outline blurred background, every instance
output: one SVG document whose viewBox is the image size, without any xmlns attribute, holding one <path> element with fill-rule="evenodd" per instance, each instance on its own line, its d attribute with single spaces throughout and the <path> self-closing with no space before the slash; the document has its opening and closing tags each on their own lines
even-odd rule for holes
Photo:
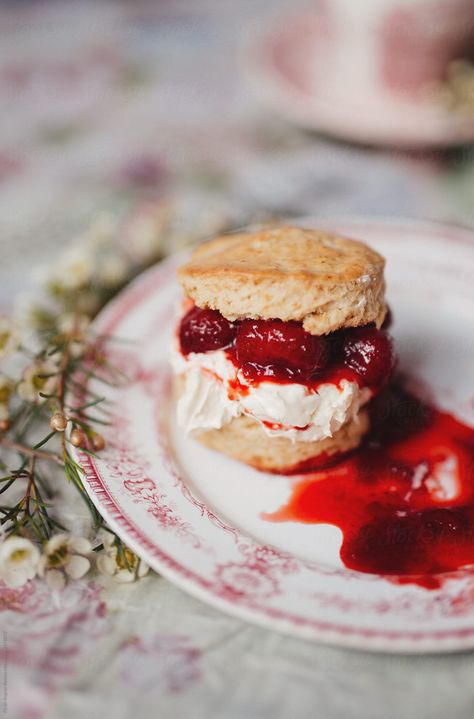
<svg viewBox="0 0 474 719">
<path fill-rule="evenodd" d="M 187 243 L 249 223 L 307 216 L 324 220 L 351 216 L 401 218 L 449 223 L 474 229 L 474 0 L 183 0 L 4 0 L 0 12 L 0 314 L 33 288 L 42 267 L 55 294 L 88 300 L 87 286 L 96 269 L 88 249 L 108 246 L 100 271 L 101 288 L 115 289 L 126 281 L 125 257 L 136 268 Z M 72 583 L 61 610 L 52 607 L 49 593 L 25 594 L 24 605 L 13 605 L 17 621 L 12 628 L 8 716 L 28 717 L 145 716 L 265 717 L 328 716 L 347 719 L 436 719 L 473 717 L 473 656 L 395 658 L 309 644 L 246 625 L 196 601 L 161 578 L 100 594 L 96 584 Z M 72 242 L 73 251 L 58 261 L 60 253 Z M 69 517 L 74 518 L 77 507 L 67 503 Z M 80 309 L 93 315 L 97 306 Z"/>
<path fill-rule="evenodd" d="M 0 7 L 0 94 L 2 106 L 0 141 L 0 304 L 6 306 L 28 283 L 29 269 L 48 262 L 68 240 L 77 237 L 99 213 L 140 213 L 142 207 L 160 208 L 174 218 L 173 244 L 260 219 L 307 215 L 335 218 L 342 215 L 406 217 L 440 221 L 474 227 L 474 86 L 471 0 L 320 0 L 300 4 L 290 0 L 202 0 L 66 1 L 4 2 Z"/>
</svg>

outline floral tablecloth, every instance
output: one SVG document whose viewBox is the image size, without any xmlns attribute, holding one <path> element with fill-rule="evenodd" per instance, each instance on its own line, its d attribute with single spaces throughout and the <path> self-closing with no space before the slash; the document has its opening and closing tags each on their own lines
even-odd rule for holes
<svg viewBox="0 0 474 719">
<path fill-rule="evenodd" d="M 286 4 L 267 0 L 180 2 L 58 2 L 5 2 L 0 9 L 0 96 L 3 110 L 0 120 L 0 307 L 10 307 L 19 293 L 31 287 L 31 269 L 47 263 L 64 243 L 78 233 L 96 211 L 118 211 L 159 199 L 172 205 L 183 237 L 192 232 L 210 233 L 221 226 L 277 216 L 389 215 L 450 221 L 474 227 L 474 158 L 469 150 L 419 156 L 355 148 L 295 129 L 263 106 L 248 90 L 240 71 L 240 44 L 247 31 Z M 151 574 L 133 585 L 121 585 L 94 575 L 69 584 L 60 596 L 52 596 L 44 581 L 34 580 L 19 589 L 0 589 L 1 635 L 0 709 L 5 717 L 21 719 L 112 716 L 120 717 L 304 717 L 413 719 L 473 716 L 474 707 L 474 660 L 470 653 L 447 657 L 389 657 L 313 645 L 271 633 L 226 616 L 185 595 L 162 578 Z M 67 513 L 72 524 L 80 527 L 87 517 L 72 498 Z"/>
</svg>

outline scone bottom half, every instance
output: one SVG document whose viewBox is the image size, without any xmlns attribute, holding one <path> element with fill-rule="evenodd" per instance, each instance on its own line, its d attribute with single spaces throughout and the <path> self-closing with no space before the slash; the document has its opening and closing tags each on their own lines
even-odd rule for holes
<svg viewBox="0 0 474 719">
<path fill-rule="evenodd" d="M 177 329 L 173 351 L 173 366 L 179 382 L 178 420 L 183 429 L 209 447 L 262 470 L 284 474 L 320 468 L 331 464 L 358 446 L 369 429 L 368 404 L 387 384 L 395 363 L 392 341 L 387 331 L 383 257 L 362 243 L 316 230 L 284 227 L 217 238 L 197 248 L 178 274 L 185 296 L 182 315 Z"/>
</svg>

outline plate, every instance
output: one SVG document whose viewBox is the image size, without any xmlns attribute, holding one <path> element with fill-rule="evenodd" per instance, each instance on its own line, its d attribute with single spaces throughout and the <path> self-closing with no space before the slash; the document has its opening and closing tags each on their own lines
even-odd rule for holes
<svg viewBox="0 0 474 719">
<path fill-rule="evenodd" d="M 472 113 L 461 114 L 444 108 L 432 100 L 421 97 L 406 98 L 393 92 L 372 92 L 356 99 L 343 89 L 324 82 L 324 78 L 320 78 L 320 86 L 315 86 L 308 57 L 316 67 L 325 50 L 324 31 L 317 13 L 309 12 L 286 18 L 257 33 L 245 45 L 243 59 L 244 71 L 255 91 L 267 104 L 292 121 L 306 128 L 324 132 L 337 137 L 371 145 L 385 145 L 404 148 L 428 148 L 456 146 L 474 141 L 474 121 Z M 313 41 L 320 38 L 319 45 Z"/>
<path fill-rule="evenodd" d="M 185 591 L 219 609 L 249 621 L 299 637 L 365 649 L 398 652 L 452 651 L 474 646 L 474 571 L 465 570 L 445 576 L 441 589 L 428 590 L 420 586 L 395 584 L 384 576 L 359 573 L 345 568 L 339 557 L 341 534 L 335 526 L 266 522 L 261 513 L 275 511 L 288 497 L 295 478 L 263 474 L 207 449 L 183 435 L 175 426 L 168 355 L 180 293 L 174 272 L 183 259 L 183 255 L 172 257 L 143 274 L 104 310 L 94 324 L 98 333 L 115 338 L 107 343 L 108 360 L 127 375 L 127 381 L 108 389 L 112 425 L 105 430 L 107 445 L 98 460 L 76 449 L 76 457 L 85 471 L 86 491 L 110 525 L 146 563 Z M 474 297 L 471 286 L 474 275 L 474 236 L 460 229 L 410 223 L 369 221 L 323 224 L 330 229 L 365 240 L 387 257 L 388 300 L 395 316 L 394 332 L 401 364 L 435 391 L 437 403 L 474 425 Z M 89 389 L 103 393 L 103 388 L 91 379 Z"/>
</svg>

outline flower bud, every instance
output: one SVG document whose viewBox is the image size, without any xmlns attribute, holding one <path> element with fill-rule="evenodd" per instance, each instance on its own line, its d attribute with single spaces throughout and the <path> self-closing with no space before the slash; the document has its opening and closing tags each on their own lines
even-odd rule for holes
<svg viewBox="0 0 474 719">
<path fill-rule="evenodd" d="M 77 448 L 84 447 L 86 443 L 86 436 L 83 430 L 77 427 L 76 427 L 71 431 L 70 440 L 72 445 Z"/>
<path fill-rule="evenodd" d="M 68 420 L 65 415 L 61 412 L 55 412 L 52 416 L 50 420 L 50 426 L 52 430 L 58 432 L 62 432 L 66 430 Z"/>
<path fill-rule="evenodd" d="M 94 433 L 92 437 L 92 445 L 94 450 L 96 451 L 100 451 L 104 449 L 105 447 L 105 440 L 102 435 L 98 434 L 99 433 Z"/>
</svg>

